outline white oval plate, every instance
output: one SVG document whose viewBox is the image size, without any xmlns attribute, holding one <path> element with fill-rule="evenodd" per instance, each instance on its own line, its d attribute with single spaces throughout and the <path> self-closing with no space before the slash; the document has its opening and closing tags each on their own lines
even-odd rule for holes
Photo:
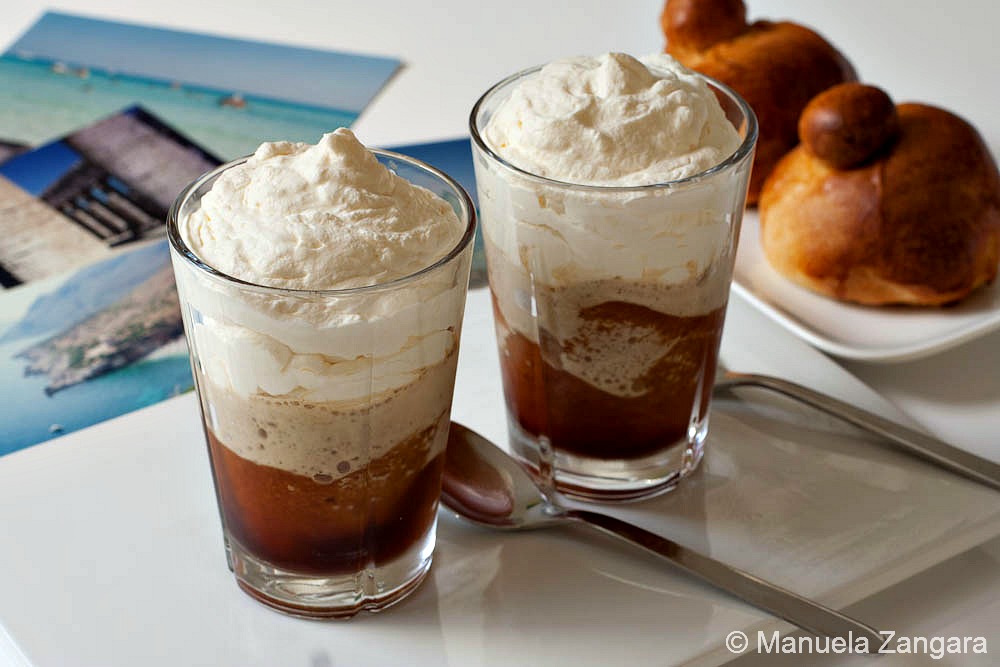
<svg viewBox="0 0 1000 667">
<path fill-rule="evenodd" d="M 744 217 L 735 269 L 733 289 L 763 313 L 787 329 L 819 349 L 839 357 L 872 362 L 900 362 L 928 356 L 956 346 L 1000 328 L 1000 280 L 955 306 L 934 308 L 869 307 L 839 302 L 819 295 L 797 285 L 778 274 L 765 259 L 759 238 L 759 222 L 757 211 L 748 211 Z"/>
</svg>

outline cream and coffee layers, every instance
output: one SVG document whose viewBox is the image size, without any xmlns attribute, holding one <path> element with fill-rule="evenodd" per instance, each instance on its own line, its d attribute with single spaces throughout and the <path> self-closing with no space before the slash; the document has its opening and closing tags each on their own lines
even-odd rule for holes
<svg viewBox="0 0 1000 667">
<path fill-rule="evenodd" d="M 673 438 L 682 439 L 691 417 L 691 396 L 697 389 L 700 367 L 712 371 L 727 298 L 732 261 L 734 175 L 699 182 L 699 176 L 734 155 L 742 141 L 706 82 L 664 53 L 642 59 L 615 53 L 556 61 L 523 78 L 495 110 L 480 135 L 499 160 L 477 162 L 477 179 L 509 406 L 523 429 L 535 435 L 544 430 L 556 446 L 583 455 L 632 458 L 662 447 Z M 532 369 L 541 367 L 545 397 L 518 385 L 539 383 Z M 637 430 L 624 439 L 606 431 L 623 425 Z M 683 413 L 664 421 L 664 410 L 687 402 Z M 624 444 L 609 452 L 607 444 L 615 439 Z"/>
<path fill-rule="evenodd" d="M 337 129 L 314 145 L 283 142 L 264 144 L 243 164 L 226 170 L 203 197 L 200 208 L 179 221 L 182 239 L 200 260 L 223 274 L 254 284 L 289 290 L 264 294 L 239 288 L 233 282 L 205 278 L 189 267 L 177 273 L 198 320 L 190 323 L 201 366 L 199 378 L 212 438 L 242 459 L 328 484 L 356 473 L 375 460 L 395 461 L 415 473 L 443 451 L 457 353 L 462 291 L 451 275 L 429 276 L 389 290 L 311 298 L 306 290 L 341 290 L 389 283 L 433 265 L 456 247 L 466 230 L 446 200 L 393 174 L 346 129 Z M 392 451 L 405 442 L 409 453 Z"/>
</svg>

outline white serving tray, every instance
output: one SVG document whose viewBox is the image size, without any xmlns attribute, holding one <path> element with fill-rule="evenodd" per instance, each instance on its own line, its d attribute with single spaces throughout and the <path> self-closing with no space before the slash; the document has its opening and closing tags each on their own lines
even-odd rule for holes
<svg viewBox="0 0 1000 667">
<path fill-rule="evenodd" d="M 263 607 L 238 590 L 224 562 L 220 532 L 195 397 L 187 395 L 0 459 L 0 506 L 4 507 L 4 538 L 0 556 L 0 653 L 14 664 L 54 666 L 297 665 L 601 665 L 614 664 L 717 665 L 732 658 L 722 641 L 734 629 L 787 628 L 784 624 L 692 580 L 638 550 L 572 529 L 506 535 L 470 527 L 442 513 L 436 562 L 431 576 L 415 596 L 385 613 L 332 624 L 290 618 Z M 877 446 L 823 420 L 756 393 L 753 402 L 721 401 L 714 412 L 705 465 L 681 490 L 651 502 L 618 509 L 616 513 L 792 589 L 838 607 L 863 598 L 1000 533 L 998 494 Z M 723 361 L 735 369 L 779 372 L 886 414 L 898 414 L 867 388 L 796 338 L 755 326 L 756 314 L 737 297 L 730 306 Z M 454 415 L 492 438 L 502 438 L 504 421 L 487 292 L 470 294 Z"/>
</svg>

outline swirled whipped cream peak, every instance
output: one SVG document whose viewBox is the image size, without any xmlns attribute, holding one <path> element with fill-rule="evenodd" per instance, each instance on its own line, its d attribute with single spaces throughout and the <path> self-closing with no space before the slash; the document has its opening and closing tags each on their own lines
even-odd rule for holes
<svg viewBox="0 0 1000 667">
<path fill-rule="evenodd" d="M 227 168 L 200 200 L 200 206 L 178 220 L 180 235 L 192 251 L 204 262 L 226 274 L 259 285 L 301 290 L 341 289 L 380 284 L 418 272 L 446 256 L 461 241 L 466 228 L 447 201 L 391 172 L 345 128 L 325 135 L 316 145 L 284 142 L 264 143 L 247 162 Z M 449 358 L 458 347 L 454 323 L 459 320 L 465 292 L 455 269 L 441 268 L 389 289 L 330 295 L 266 293 L 222 281 L 175 259 L 176 277 L 185 300 L 197 313 L 189 329 L 208 381 L 239 396 L 291 397 L 298 401 L 360 401 L 365 404 L 415 382 L 429 368 Z"/>
<path fill-rule="evenodd" d="M 620 53 L 610 53 L 595 57 L 579 57 L 555 61 L 521 82 L 490 118 L 483 136 L 494 152 L 519 168 L 544 177 L 570 183 L 609 186 L 649 185 L 689 177 L 721 163 L 737 149 L 741 141 L 710 88 L 703 79 L 664 53 L 639 59 Z"/>
<path fill-rule="evenodd" d="M 287 142 L 264 143 L 244 164 L 226 170 L 202 199 L 200 210 L 181 221 L 180 233 L 192 251 L 205 262 L 227 275 L 258 284 L 289 289 L 342 289 L 383 283 L 415 273 L 440 259 L 456 246 L 465 229 L 448 203 L 430 191 L 410 183 L 385 167 L 349 130 L 342 128 L 327 134 L 315 145 Z"/>
</svg>

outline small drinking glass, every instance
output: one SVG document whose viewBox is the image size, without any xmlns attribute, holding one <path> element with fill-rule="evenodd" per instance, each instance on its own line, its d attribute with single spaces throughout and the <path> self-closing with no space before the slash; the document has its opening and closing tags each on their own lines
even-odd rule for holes
<svg viewBox="0 0 1000 667">
<path fill-rule="evenodd" d="M 242 589 L 261 602 L 288 613 L 306 617 L 341 617 L 383 609 L 413 592 L 430 568 L 435 541 L 436 516 L 475 227 L 475 210 L 466 192 L 452 179 L 430 166 L 394 153 L 373 150 L 379 160 L 398 175 L 445 198 L 465 228 L 460 241 L 441 260 L 411 275 L 373 286 L 328 290 L 278 289 L 233 278 L 206 264 L 184 243 L 178 223 L 194 212 L 220 174 L 247 160 L 239 159 L 201 177 L 182 192 L 169 213 L 168 236 L 217 496 L 229 565 Z M 294 365 L 313 378 L 307 386 L 262 389 L 256 379 L 281 372 L 283 365 Z"/>
<path fill-rule="evenodd" d="M 469 120 L 512 451 L 526 464 L 567 495 L 606 501 L 642 499 L 668 490 L 693 471 L 703 457 L 711 397 L 736 248 L 757 135 L 756 119 L 748 105 L 728 87 L 702 76 L 742 140 L 737 150 L 722 162 L 701 173 L 675 181 L 630 187 L 610 187 L 560 182 L 522 169 L 497 154 L 483 136 L 493 114 L 516 86 L 540 71 L 538 67 L 513 75 L 490 88 L 474 106 Z"/>
</svg>

